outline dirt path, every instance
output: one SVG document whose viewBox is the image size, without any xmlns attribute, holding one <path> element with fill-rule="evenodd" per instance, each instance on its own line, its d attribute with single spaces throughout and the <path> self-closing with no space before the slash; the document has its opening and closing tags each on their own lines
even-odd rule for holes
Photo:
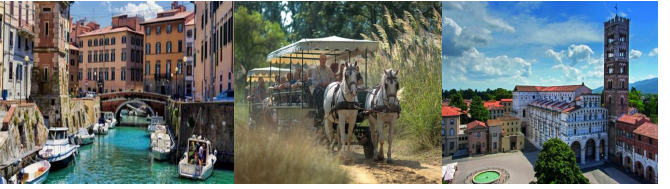
<svg viewBox="0 0 670 189">
<path fill-rule="evenodd" d="M 345 170 L 349 170 L 351 182 L 354 183 L 379 183 L 383 184 L 398 183 L 406 183 L 423 184 L 427 183 L 432 184 L 439 184 L 441 167 L 439 164 L 435 165 L 434 163 L 409 160 L 410 158 L 394 154 L 393 162 L 389 164 L 384 161 L 374 161 L 371 159 L 365 159 L 362 147 L 360 146 L 354 146 L 353 153 L 349 157 L 345 164 L 341 165 Z"/>
</svg>

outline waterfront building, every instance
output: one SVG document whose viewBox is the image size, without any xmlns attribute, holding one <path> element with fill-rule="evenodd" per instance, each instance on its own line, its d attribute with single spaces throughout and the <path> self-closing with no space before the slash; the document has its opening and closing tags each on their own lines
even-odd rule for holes
<svg viewBox="0 0 670 189">
<path fill-rule="evenodd" d="M 513 108 L 521 122 L 521 125 L 527 125 L 526 136 L 532 144 L 541 149 L 544 142 L 552 138 L 557 138 L 567 143 L 575 153 L 578 160 L 583 164 L 588 160 L 600 161 L 602 157 L 607 157 L 607 117 L 608 113 L 607 109 L 600 106 L 600 94 L 592 94 L 592 90 L 583 84 L 581 85 L 551 86 L 515 86 L 513 93 Z"/>
<path fill-rule="evenodd" d="M 4 58 L 4 35 L 3 37 L 5 30 L 4 31 L 5 20 L 5 11 L 4 13 L 5 7 L 5 2 L 1 2 L 3 3 L 0 3 L 0 10 L 2 10 L 0 13 L 0 95 L 2 95 L 2 90 L 4 89 L 3 84 L 4 82 L 3 78 L 4 63 L 5 65 Z M 0 96 L 0 100 L 1 98 L 3 96 Z"/>
<path fill-rule="evenodd" d="M 219 1 L 195 1 L 196 18 L 195 29 L 196 33 L 195 44 L 195 61 L 194 66 L 195 74 L 195 101 L 208 101 L 225 90 L 233 90 L 234 86 L 233 79 L 233 1 L 227 1 L 223 2 Z"/>
<path fill-rule="evenodd" d="M 451 156 L 459 150 L 458 141 L 459 137 L 460 115 L 462 114 L 460 109 L 452 106 L 443 106 L 442 109 L 442 152 L 443 156 Z"/>
<path fill-rule="evenodd" d="M 190 21 L 186 23 L 186 49 L 185 54 L 186 58 L 185 75 L 185 91 L 184 93 L 186 97 L 193 99 L 194 89 L 195 89 L 194 76 L 194 60 L 195 34 L 195 19 L 191 19 Z"/>
<path fill-rule="evenodd" d="M 127 15 L 119 15 L 112 17 L 111 25 L 79 35 L 78 39 L 82 63 L 76 73 L 80 79 L 77 90 L 84 91 L 93 91 L 97 93 L 119 92 L 126 91 L 142 91 L 142 85 L 143 75 L 142 75 L 144 52 L 143 48 L 144 34 L 140 24 L 144 19 L 136 16 L 130 17 Z"/>
<path fill-rule="evenodd" d="M 474 155 L 485 154 L 487 153 L 487 142 L 488 128 L 486 124 L 480 121 L 474 120 L 476 121 L 471 122 L 467 124 L 468 146 L 470 156 Z"/>
<path fill-rule="evenodd" d="M 71 2 L 64 1 L 58 2 L 45 2 L 39 1 L 35 3 L 35 16 L 40 18 L 35 20 L 35 46 L 34 50 L 35 62 L 35 68 L 33 69 L 31 82 L 32 82 L 30 98 L 35 102 L 43 114 L 44 122 L 47 127 L 58 126 L 68 127 L 72 129 L 73 123 L 70 116 L 66 116 L 70 113 L 70 99 L 67 93 L 68 89 L 68 83 L 67 66 L 69 58 L 69 43 L 68 43 L 70 28 L 69 18 Z"/>
<path fill-rule="evenodd" d="M 612 153 L 614 152 L 615 133 L 614 133 L 616 121 L 620 116 L 626 113 L 628 109 L 629 63 L 629 33 L 630 19 L 615 15 L 615 17 L 605 22 L 604 23 L 604 63 L 603 67 L 604 72 L 603 81 L 603 100 L 604 106 L 609 112 L 609 120 L 608 124 L 609 132 L 609 152 Z"/>
<path fill-rule="evenodd" d="M 144 91 L 149 92 L 167 95 L 176 95 L 183 96 L 183 85 L 184 81 L 183 72 L 183 61 L 185 57 L 185 24 L 194 19 L 194 13 L 186 10 L 185 6 L 179 4 L 175 1 L 171 6 L 170 10 L 157 13 L 157 18 L 140 23 L 144 28 L 144 51 L 145 55 L 144 64 Z"/>
<path fill-rule="evenodd" d="M 84 76 L 83 68 L 82 64 L 84 59 L 79 48 L 84 46 L 84 42 L 77 40 L 79 36 L 85 33 L 100 29 L 100 25 L 93 21 L 87 23 L 87 19 L 82 19 L 78 21 L 74 22 L 72 17 L 69 18 L 71 23 L 69 40 L 70 46 L 70 55 L 68 67 L 69 76 L 68 81 L 68 92 L 73 96 L 78 96 L 83 95 L 84 91 L 80 85 L 83 80 Z"/>
<path fill-rule="evenodd" d="M 79 48 L 70 42 L 67 42 L 71 44 L 69 44 L 69 55 L 67 67 L 68 79 L 68 94 L 71 96 L 75 96 L 79 94 L 79 90 L 78 81 L 80 80 L 78 76 L 79 65 L 80 65 L 78 60 L 79 54 L 80 53 Z"/>
<path fill-rule="evenodd" d="M 96 22 L 95 21 L 91 21 L 87 23 L 87 19 L 86 18 L 73 22 L 73 18 L 71 16 L 70 20 L 71 24 L 71 34 L 68 41 L 78 47 L 83 47 L 83 43 L 77 40 L 80 35 L 96 30 L 100 29 L 100 25 Z"/>
<path fill-rule="evenodd" d="M 501 146 L 500 146 L 502 137 L 502 133 L 504 132 L 502 128 L 502 122 L 498 119 L 489 119 L 488 121 L 487 119 L 488 133 L 487 137 L 489 149 L 488 150 L 489 153 L 496 153 L 501 152 Z"/>
<path fill-rule="evenodd" d="M 643 116 L 626 114 L 617 118 L 616 127 L 616 154 L 615 159 L 617 164 L 623 167 L 629 172 L 654 183 L 658 183 L 658 125 L 653 123 L 647 118 Z"/>
<path fill-rule="evenodd" d="M 31 94 L 31 75 L 29 72 L 34 65 L 34 60 L 33 55 L 35 35 L 34 30 L 35 19 L 34 2 L 30 1 L 3 1 L 4 9 L 4 13 L 2 21 L 2 35 L 3 51 L 2 67 L 4 70 L 2 73 L 2 100 L 26 100 Z"/>
</svg>

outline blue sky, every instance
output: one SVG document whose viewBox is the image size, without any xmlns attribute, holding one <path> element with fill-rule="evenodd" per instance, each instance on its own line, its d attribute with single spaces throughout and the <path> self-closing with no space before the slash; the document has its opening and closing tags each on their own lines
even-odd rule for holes
<svg viewBox="0 0 670 189">
<path fill-rule="evenodd" d="M 443 2 L 443 42 L 442 85 L 443 89 L 465 89 L 469 88 L 482 90 L 502 87 L 511 90 L 516 85 L 565 85 L 585 83 L 589 87 L 594 89 L 603 85 L 603 60 L 604 38 L 603 23 L 614 17 L 616 11 L 614 7 L 617 3 L 619 16 L 631 18 L 630 33 L 630 83 L 658 76 L 658 2 Z"/>
<path fill-rule="evenodd" d="M 90 21 L 97 21 L 102 27 L 111 25 L 111 18 L 116 15 L 124 14 L 144 16 L 145 20 L 148 20 L 156 17 L 156 13 L 166 10 L 170 10 L 170 6 L 173 1 L 75 1 L 75 3 L 71 9 L 71 16 L 74 17 L 74 21 L 86 18 Z M 188 1 L 179 1 L 180 4 L 184 4 L 189 11 L 193 11 L 193 4 Z"/>
</svg>

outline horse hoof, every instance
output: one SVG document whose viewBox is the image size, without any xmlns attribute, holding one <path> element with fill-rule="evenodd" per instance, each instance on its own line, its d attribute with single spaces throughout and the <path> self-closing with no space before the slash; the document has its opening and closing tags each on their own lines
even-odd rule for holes
<svg viewBox="0 0 670 189">
<path fill-rule="evenodd" d="M 386 163 L 393 163 L 393 160 L 390 158 L 389 157 L 386 161 Z"/>
</svg>

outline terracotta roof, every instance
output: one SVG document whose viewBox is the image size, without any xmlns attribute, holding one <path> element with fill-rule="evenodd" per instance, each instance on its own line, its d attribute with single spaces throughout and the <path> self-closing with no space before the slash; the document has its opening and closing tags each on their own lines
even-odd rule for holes
<svg viewBox="0 0 670 189">
<path fill-rule="evenodd" d="M 645 117 L 639 116 L 628 115 L 624 115 L 620 117 L 616 120 L 619 122 L 621 122 L 629 124 L 634 125 L 638 124 L 640 120 L 646 119 Z"/>
<path fill-rule="evenodd" d="M 75 46 L 71 44 L 69 44 L 69 48 L 70 50 L 74 50 L 78 51 L 80 49 Z"/>
<path fill-rule="evenodd" d="M 458 108 L 451 106 L 446 106 L 442 107 L 442 115 L 443 117 L 452 116 L 460 116 L 461 112 L 462 111 Z"/>
<path fill-rule="evenodd" d="M 509 98 L 505 99 L 501 99 L 501 102 L 513 102 L 513 99 Z"/>
<path fill-rule="evenodd" d="M 188 26 L 189 25 L 194 25 L 195 23 L 195 19 L 192 19 L 185 24 L 186 25 Z"/>
<path fill-rule="evenodd" d="M 476 120 L 472 122 L 467 124 L 467 126 L 468 130 L 469 130 L 478 126 L 483 126 L 481 127 L 487 128 L 486 124 L 483 123 L 483 122 Z"/>
<path fill-rule="evenodd" d="M 490 127 L 498 126 L 502 126 L 502 122 L 498 119 L 491 119 L 487 120 L 487 125 Z"/>
<path fill-rule="evenodd" d="M 500 104 L 500 101 L 488 101 L 483 103 L 484 107 L 485 107 L 490 110 L 496 108 L 504 107 Z"/>
<path fill-rule="evenodd" d="M 506 116 L 499 117 L 496 119 L 503 121 L 517 120 L 521 120 L 518 118 L 513 116 L 505 115 Z"/>
<path fill-rule="evenodd" d="M 651 122 L 645 122 L 632 132 L 635 132 L 633 133 L 656 139 L 658 139 L 658 125 Z"/>
<path fill-rule="evenodd" d="M 89 32 L 83 34 L 78 36 L 79 37 L 83 37 L 97 35 L 112 33 L 121 32 L 128 31 L 126 32 L 131 32 L 139 34 L 143 34 L 142 33 L 131 29 L 127 27 L 123 27 L 113 28 L 112 30 L 112 26 L 106 26 L 108 27 L 100 28 L 100 29 Z"/>
<path fill-rule="evenodd" d="M 516 85 L 514 91 L 523 92 L 572 92 L 577 90 L 578 88 L 584 86 L 582 85 L 575 85 L 555 86 L 526 86 Z"/>
<path fill-rule="evenodd" d="M 575 101 L 577 101 L 581 100 L 581 96 L 579 96 L 575 98 Z"/>
<path fill-rule="evenodd" d="M 162 17 L 153 19 L 140 23 L 140 25 L 155 23 L 160 22 L 174 20 L 183 19 L 187 17 L 192 14 L 194 13 L 190 11 L 186 11 L 184 12 L 180 12 L 175 14 L 171 16 Z"/>
</svg>

